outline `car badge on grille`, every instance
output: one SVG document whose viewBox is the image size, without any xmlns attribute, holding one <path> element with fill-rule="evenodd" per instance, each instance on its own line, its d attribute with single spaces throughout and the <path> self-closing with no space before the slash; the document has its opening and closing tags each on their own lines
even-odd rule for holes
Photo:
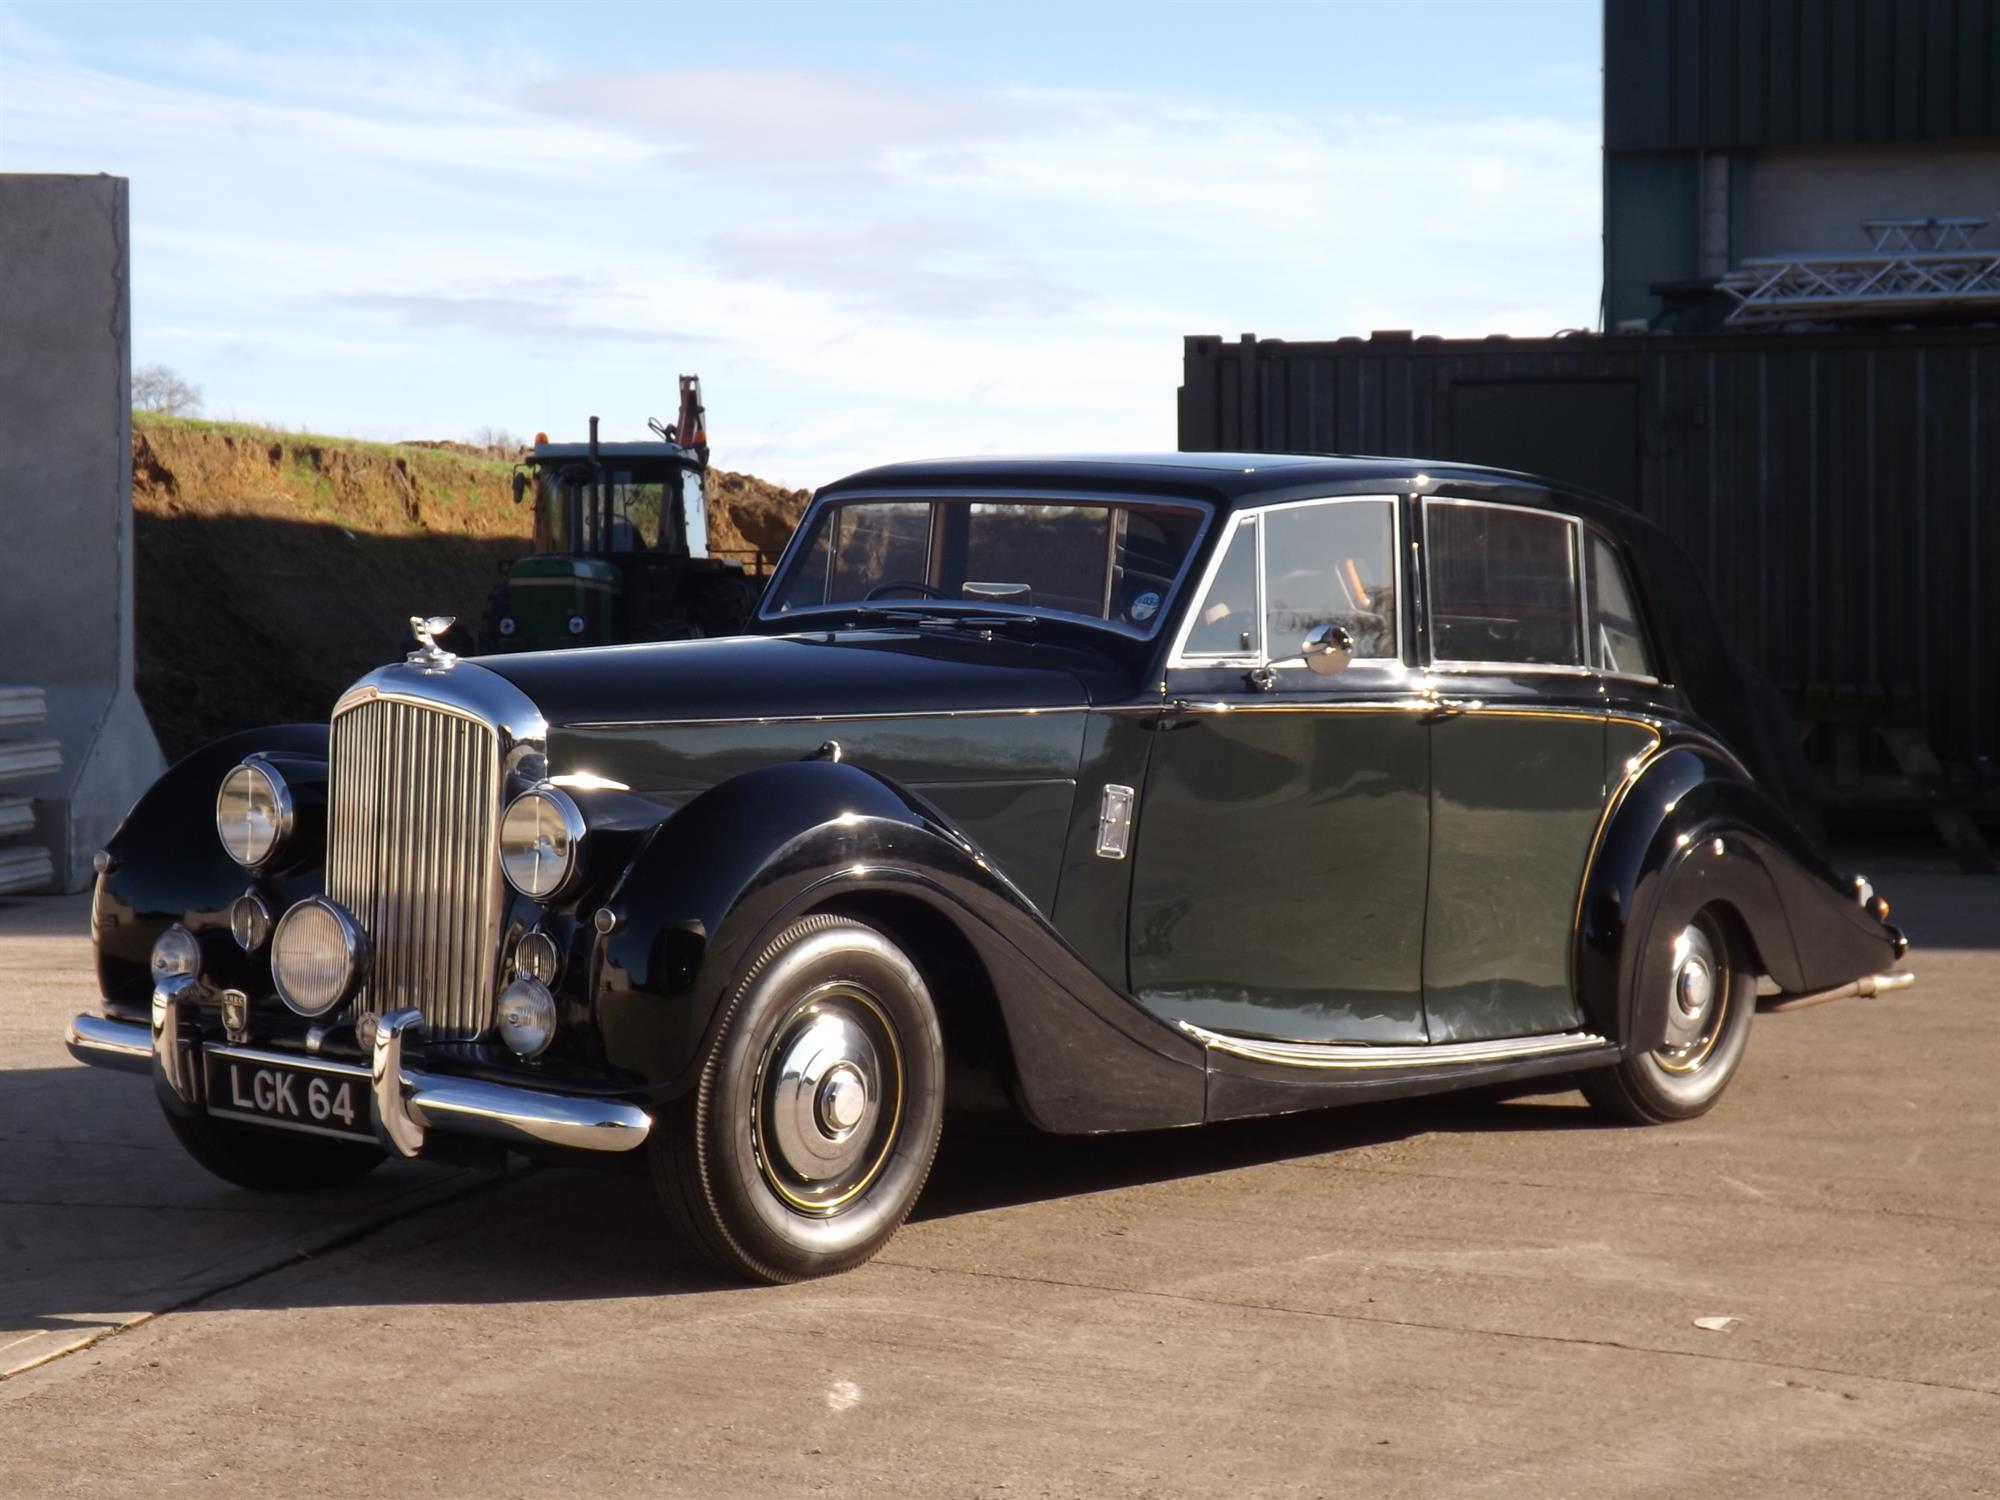
<svg viewBox="0 0 2000 1500">
<path fill-rule="evenodd" d="M 410 617 L 409 624 L 411 633 L 419 647 L 406 656 L 406 663 L 420 666 L 429 671 L 443 672 L 450 669 L 457 661 L 456 655 L 444 649 L 439 640 L 455 623 L 456 617 L 439 615 L 430 617 Z"/>
</svg>

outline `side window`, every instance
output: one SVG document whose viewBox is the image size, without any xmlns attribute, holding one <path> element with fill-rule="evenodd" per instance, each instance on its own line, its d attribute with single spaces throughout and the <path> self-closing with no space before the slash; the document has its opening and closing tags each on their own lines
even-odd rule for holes
<svg viewBox="0 0 2000 1500">
<path fill-rule="evenodd" d="M 1650 677 L 1658 676 L 1640 626 L 1625 571 L 1612 545 L 1594 534 L 1588 537 L 1590 617 L 1590 665 L 1608 672 Z"/>
<path fill-rule="evenodd" d="M 1480 504 L 1431 501 L 1426 506 L 1426 554 L 1433 657 L 1442 662 L 1582 666 L 1573 522 L 1557 515 Z"/>
<path fill-rule="evenodd" d="M 1394 502 L 1385 499 L 1335 502 L 1275 509 L 1265 514 L 1265 637 L 1270 658 L 1281 661 L 1298 657 L 1305 636 L 1318 625 L 1333 624 L 1344 627 L 1353 638 L 1355 659 L 1399 657 Z"/>
<path fill-rule="evenodd" d="M 1257 588 L 1257 517 L 1248 517 L 1239 523 L 1207 594 L 1198 603 L 1182 654 L 1205 656 L 1239 656 L 1260 654 Z"/>
</svg>

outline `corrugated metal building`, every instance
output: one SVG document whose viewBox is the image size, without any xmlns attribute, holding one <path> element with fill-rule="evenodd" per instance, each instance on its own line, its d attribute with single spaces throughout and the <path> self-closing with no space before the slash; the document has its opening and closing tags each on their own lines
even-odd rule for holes
<svg viewBox="0 0 2000 1500">
<path fill-rule="evenodd" d="M 1703 568 L 1727 627 L 1752 661 L 1778 683 L 1918 694 L 1931 743 L 1950 761 L 2000 757 L 2000 329 L 1446 340 L 1382 337 L 1314 343 L 1187 338 L 1179 420 L 1182 450 L 1372 453 L 1461 459 L 1546 474 L 1629 502 L 1680 541 Z"/>
<path fill-rule="evenodd" d="M 1750 257 L 1866 250 L 1868 218 L 1990 217 L 2000 210 L 2000 0 L 1607 0 L 1605 10 L 1604 327 L 1656 321 L 1668 307 L 1656 289 L 1718 277 Z"/>
</svg>

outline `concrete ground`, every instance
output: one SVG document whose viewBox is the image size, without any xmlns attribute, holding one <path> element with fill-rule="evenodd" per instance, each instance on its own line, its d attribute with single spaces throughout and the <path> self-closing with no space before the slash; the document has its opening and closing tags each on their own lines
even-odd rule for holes
<svg viewBox="0 0 2000 1500">
<path fill-rule="evenodd" d="M 879 1493 L 1002 1496 L 1135 1494 L 1996 1495 L 2000 1480 L 2000 882 L 1912 871 L 1877 879 L 1918 941 L 1915 990 L 1761 1019 L 1730 1096 L 1705 1120 L 1653 1131 L 1602 1126 L 1573 1093 L 1505 1103 L 1435 1100 L 1145 1138 L 951 1137 L 917 1217 L 867 1269 L 781 1290 L 723 1286 L 676 1254 L 639 1178 L 544 1169 L 491 1178 L 404 1165 L 340 1194 L 267 1200 L 210 1181 L 178 1154 L 142 1080 L 75 1067 L 59 1045 L 63 1019 L 92 1000 L 83 906 L 72 900 L 0 905 L 0 1371 L 0 1492 L 8 1496 L 466 1496 Z"/>
</svg>

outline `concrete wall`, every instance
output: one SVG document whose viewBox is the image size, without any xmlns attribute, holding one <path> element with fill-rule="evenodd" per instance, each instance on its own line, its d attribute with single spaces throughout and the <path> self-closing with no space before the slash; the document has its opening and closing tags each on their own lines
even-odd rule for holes
<svg viewBox="0 0 2000 1500">
<path fill-rule="evenodd" d="M 58 886 L 77 890 L 91 881 L 91 856 L 162 767 L 160 753 L 133 686 L 128 183 L 119 177 L 0 175 L 0 682 L 44 686 L 49 714 L 40 733 L 61 740 L 63 769 L 20 787 L 36 799 L 35 842 L 53 851 Z"/>
</svg>

